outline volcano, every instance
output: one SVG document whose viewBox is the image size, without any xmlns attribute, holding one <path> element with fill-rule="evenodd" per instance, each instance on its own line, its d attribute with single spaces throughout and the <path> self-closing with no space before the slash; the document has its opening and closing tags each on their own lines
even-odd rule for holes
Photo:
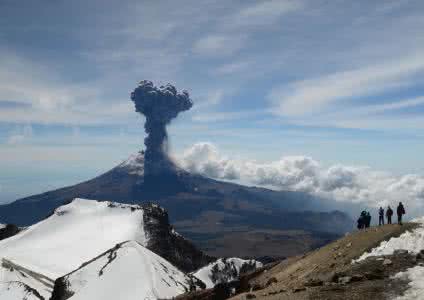
<svg viewBox="0 0 424 300">
<path fill-rule="evenodd" d="M 165 208 L 169 213 L 171 222 L 177 230 L 190 239 L 208 254 L 216 256 L 239 256 L 260 257 L 265 256 L 278 257 L 298 254 L 320 246 L 336 238 L 353 228 L 353 221 L 343 212 L 332 210 L 333 206 L 324 200 L 300 192 L 278 191 L 255 187 L 249 187 L 227 182 L 218 181 L 199 175 L 190 173 L 176 166 L 173 173 L 145 175 L 144 168 L 144 151 L 134 155 L 109 171 L 93 179 L 81 183 L 21 199 L 6 205 L 0 206 L 0 222 L 26 226 L 33 224 L 45 218 L 56 208 L 76 198 L 83 198 L 132 204 L 155 203 Z"/>
</svg>

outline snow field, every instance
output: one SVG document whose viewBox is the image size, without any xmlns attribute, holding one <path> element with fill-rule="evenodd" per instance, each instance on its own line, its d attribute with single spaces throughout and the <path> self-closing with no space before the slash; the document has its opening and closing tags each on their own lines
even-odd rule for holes
<svg viewBox="0 0 424 300">
<path fill-rule="evenodd" d="M 90 200 L 76 199 L 69 204 L 59 207 L 52 216 L 34 225 L 17 235 L 0 242 L 0 259 L 5 258 L 33 271 L 54 279 L 64 275 L 78 268 L 82 263 L 95 257 L 123 241 L 134 240 L 143 245 L 147 243 L 143 225 L 143 210 L 130 205 L 113 204 L 119 207 L 111 207 L 110 202 L 101 202 Z"/>
<path fill-rule="evenodd" d="M 135 294 L 138 299 L 166 299 L 174 297 L 189 290 L 189 277 L 180 271 L 164 259 L 134 241 L 130 241 L 122 244 L 120 248 L 107 253 L 98 259 L 78 270 L 66 276 L 71 291 L 75 293 L 71 300 L 102 299 L 107 300 L 111 299 L 130 300 L 135 299 Z"/>
</svg>

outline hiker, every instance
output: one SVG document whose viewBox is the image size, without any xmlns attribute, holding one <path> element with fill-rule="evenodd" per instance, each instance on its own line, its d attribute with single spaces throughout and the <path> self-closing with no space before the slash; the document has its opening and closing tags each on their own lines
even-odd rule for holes
<svg viewBox="0 0 424 300">
<path fill-rule="evenodd" d="M 366 222 L 366 212 L 364 211 L 362 211 L 359 218 L 358 219 L 357 224 L 357 228 L 360 230 L 364 228 L 365 228 Z"/>
<path fill-rule="evenodd" d="M 399 204 L 397 208 L 398 224 L 402 225 L 402 217 L 405 213 L 405 209 L 402 203 L 403 202 L 399 202 Z"/>
<path fill-rule="evenodd" d="M 358 230 L 361 230 L 363 227 L 363 220 L 362 216 L 360 216 L 357 221 L 357 226 Z"/>
<path fill-rule="evenodd" d="M 384 210 L 381 206 L 379 209 L 379 226 L 384 225 Z"/>
<path fill-rule="evenodd" d="M 386 211 L 387 223 L 388 224 L 392 224 L 392 220 L 390 219 L 392 219 L 393 211 L 389 205 Z"/>
<path fill-rule="evenodd" d="M 368 228 L 370 227 L 371 220 L 371 216 L 369 212 L 366 212 L 366 216 L 365 221 L 366 219 L 366 223 L 365 227 Z"/>
</svg>

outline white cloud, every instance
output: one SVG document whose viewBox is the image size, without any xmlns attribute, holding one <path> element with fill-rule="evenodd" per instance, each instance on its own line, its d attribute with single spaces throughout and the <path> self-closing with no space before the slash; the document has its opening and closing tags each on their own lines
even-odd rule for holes
<svg viewBox="0 0 424 300">
<path fill-rule="evenodd" d="M 237 174 L 236 168 L 233 164 L 233 162 L 229 160 L 224 157 L 221 157 L 216 147 L 209 143 L 199 143 L 194 145 L 190 148 L 185 150 L 183 156 L 183 162 L 184 168 L 191 172 L 196 173 L 204 174 L 210 177 L 216 178 L 227 179 L 239 179 L 239 174 Z"/>
<path fill-rule="evenodd" d="M 36 64 L 30 60 L 12 53 L 0 50 L 0 54 L 3 62 L 0 66 L 0 100 L 14 101 L 21 103 L 29 104 L 32 110 L 38 110 L 46 113 L 50 113 L 59 110 L 68 110 L 80 97 L 96 97 L 96 93 L 92 88 L 72 85 L 73 84 L 66 85 L 58 81 L 54 73 L 43 65 Z"/>
<path fill-rule="evenodd" d="M 33 62 L 28 59 L 0 49 L 0 55 L 4 61 L 0 66 L 0 102 L 14 103 L 14 105 L 0 108 L 0 121 L 12 123 L 65 124 L 87 124 L 120 123 L 127 122 L 128 117 L 134 110 L 129 100 L 115 99 L 111 101 L 105 97 L 96 83 L 75 84 L 63 82 L 54 70 Z M 19 141 L 23 138 L 17 136 L 11 140 Z"/>
<path fill-rule="evenodd" d="M 232 74 L 246 70 L 249 66 L 249 62 L 245 61 L 240 61 L 238 62 L 233 62 L 225 64 L 222 65 L 216 68 L 213 73 L 220 75 L 227 75 Z"/>
<path fill-rule="evenodd" d="M 424 129 L 424 117 L 418 114 L 409 115 L 406 117 L 398 113 L 405 109 L 417 108 L 422 109 L 424 106 L 424 97 L 417 97 L 379 104 L 371 104 L 355 106 L 346 105 L 335 110 L 311 116 L 307 118 L 300 117 L 288 117 L 291 121 L 297 124 L 311 126 L 323 126 L 355 129 L 392 130 L 420 130 Z"/>
<path fill-rule="evenodd" d="M 239 51 L 243 46 L 245 42 L 246 38 L 241 35 L 229 35 L 218 34 L 214 35 L 209 35 L 202 38 L 195 42 L 193 48 L 193 52 L 197 54 L 208 56 L 228 56 L 233 54 Z"/>
<path fill-rule="evenodd" d="M 261 1 L 245 8 L 241 10 L 236 14 L 232 16 L 233 22 L 233 26 L 251 26 L 266 25 L 271 24 L 278 20 L 282 16 L 288 13 L 296 11 L 304 7 L 303 1 L 299 0 L 271 0 L 269 1 Z"/>
<path fill-rule="evenodd" d="M 238 52 L 246 46 L 254 30 L 260 27 L 274 25 L 282 16 L 299 10 L 304 7 L 303 1 L 299 0 L 271 0 L 269 1 L 262 1 L 246 7 L 238 8 L 235 13 L 217 17 L 218 22 L 215 27 L 215 33 L 209 34 L 204 36 L 195 42 L 193 48 L 193 52 L 199 55 L 221 57 L 230 56 Z M 247 66 L 243 63 L 232 63 L 221 67 L 216 70 L 217 73 L 228 74 L 245 68 Z"/>
<path fill-rule="evenodd" d="M 402 176 L 398 176 L 388 173 L 374 170 L 368 167 L 340 165 L 324 166 L 313 158 L 302 156 L 286 156 L 277 161 L 266 163 L 261 163 L 254 161 L 228 158 L 219 153 L 217 147 L 210 143 L 197 143 L 186 150 L 180 159 L 181 165 L 189 171 L 199 173 L 206 176 L 219 179 L 236 180 L 240 182 L 252 184 L 283 190 L 303 191 L 341 201 L 356 203 L 371 207 L 393 205 L 402 200 L 409 208 L 411 216 L 416 208 L 416 213 L 424 211 L 424 176 L 415 174 L 409 174 Z"/>
<path fill-rule="evenodd" d="M 27 139 L 31 138 L 33 134 L 33 130 L 31 125 L 25 125 L 15 129 L 9 136 L 7 139 L 6 143 L 10 145 L 16 145 L 21 144 L 27 141 Z"/>
<path fill-rule="evenodd" d="M 223 99 L 224 95 L 224 90 L 220 89 L 214 89 L 216 90 L 208 91 L 205 94 L 205 95 L 198 97 L 202 100 L 194 106 L 193 110 L 199 111 L 197 110 L 202 110 L 206 108 L 211 108 L 209 107 L 215 106 L 221 103 Z"/>
<path fill-rule="evenodd" d="M 377 95 L 404 86 L 412 85 L 422 81 L 418 75 L 424 71 L 424 55 L 416 55 L 409 57 L 390 62 L 377 65 L 364 67 L 354 70 L 341 71 L 313 79 L 304 80 L 287 85 L 275 88 L 269 93 L 269 97 L 273 103 L 277 105 L 277 113 L 284 116 L 299 116 L 323 112 L 338 101 L 358 97 L 372 95 Z"/>
<path fill-rule="evenodd" d="M 246 111 L 226 112 L 215 112 L 199 113 L 194 115 L 192 119 L 197 122 L 216 122 L 230 120 L 244 119 L 252 117 L 256 117 L 264 113 L 264 111 L 258 110 L 244 110 Z"/>
<path fill-rule="evenodd" d="M 388 102 L 390 103 L 372 105 L 364 106 L 354 111 L 354 114 L 360 113 L 367 114 L 376 113 L 380 113 L 397 110 L 406 108 L 410 108 L 419 106 L 424 105 L 424 97 L 418 97 L 416 98 L 409 99 L 393 102 Z"/>
<path fill-rule="evenodd" d="M 12 145 L 20 144 L 24 141 L 25 137 L 22 135 L 14 135 L 10 136 L 7 140 L 7 144 Z"/>
</svg>

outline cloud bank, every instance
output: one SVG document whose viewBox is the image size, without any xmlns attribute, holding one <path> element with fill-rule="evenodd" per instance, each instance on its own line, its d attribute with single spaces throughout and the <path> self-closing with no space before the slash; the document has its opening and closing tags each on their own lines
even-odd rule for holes
<svg viewBox="0 0 424 300">
<path fill-rule="evenodd" d="M 224 180 L 230 180 L 282 190 L 302 191 L 343 202 L 357 203 L 371 208 L 390 205 L 394 206 L 400 201 L 405 202 L 411 214 L 423 210 L 424 204 L 424 176 L 413 174 L 398 176 L 385 172 L 377 171 L 365 166 L 350 166 L 338 164 L 326 166 L 310 157 L 304 156 L 285 156 L 279 160 L 266 163 L 261 163 L 250 160 L 228 158 L 221 154 L 216 146 L 210 143 L 197 143 L 185 150 L 180 160 L 181 165 L 189 171 L 213 178 Z"/>
</svg>

